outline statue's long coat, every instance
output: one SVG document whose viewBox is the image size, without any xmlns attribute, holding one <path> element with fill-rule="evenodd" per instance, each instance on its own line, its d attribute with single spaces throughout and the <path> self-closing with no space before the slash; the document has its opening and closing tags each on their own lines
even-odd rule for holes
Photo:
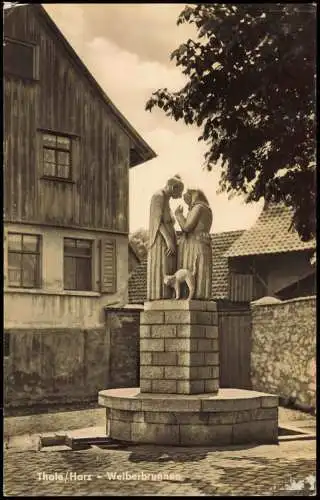
<svg viewBox="0 0 320 500">
<path fill-rule="evenodd" d="M 170 209 L 168 196 L 163 191 L 159 191 L 152 196 L 150 208 L 149 239 L 148 261 L 147 270 L 147 300 L 158 300 L 172 297 L 172 289 L 164 285 L 163 280 L 165 275 L 171 275 L 175 273 L 176 269 L 176 254 L 172 256 L 167 256 L 166 253 L 167 248 L 165 239 L 161 233 L 162 228 L 166 229 L 174 244 L 177 248 L 175 229 L 174 231 L 174 221 Z"/>
</svg>

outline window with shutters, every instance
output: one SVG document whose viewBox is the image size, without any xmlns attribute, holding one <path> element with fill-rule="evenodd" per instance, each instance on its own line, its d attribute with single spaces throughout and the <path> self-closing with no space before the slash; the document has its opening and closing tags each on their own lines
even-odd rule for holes
<svg viewBox="0 0 320 500">
<path fill-rule="evenodd" d="M 3 55 L 4 73 L 13 75 L 30 80 L 34 80 L 38 79 L 38 47 L 32 44 L 18 40 L 9 39 L 5 38 L 3 45 Z"/>
<path fill-rule="evenodd" d="M 64 290 L 92 291 L 92 240 L 64 238 Z"/>
<path fill-rule="evenodd" d="M 116 277 L 117 273 L 116 248 L 116 241 L 112 239 L 101 239 L 101 293 L 116 293 L 117 287 L 117 281 Z"/>
</svg>

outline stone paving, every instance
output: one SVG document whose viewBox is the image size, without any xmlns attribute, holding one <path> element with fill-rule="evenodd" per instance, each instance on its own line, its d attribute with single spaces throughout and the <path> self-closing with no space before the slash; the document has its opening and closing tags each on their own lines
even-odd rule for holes
<svg viewBox="0 0 320 500">
<path fill-rule="evenodd" d="M 247 447 L 239 446 L 225 449 L 211 448 L 188 448 L 149 446 L 123 446 L 116 449 L 93 447 L 80 451 L 72 451 L 65 447 L 47 448 L 37 451 L 36 440 L 31 440 L 35 432 L 53 431 L 61 429 L 74 429 L 84 426 L 105 426 L 105 411 L 100 408 L 90 410 L 75 411 L 37 415 L 26 417 L 5 417 L 5 436 L 10 437 L 11 448 L 4 450 L 4 495 L 9 496 L 127 496 L 162 495 L 175 496 L 219 496 L 228 495 L 248 496 L 252 495 L 291 496 L 315 495 L 309 489 L 313 484 L 316 473 L 316 440 L 282 442 L 278 445 Z M 302 412 L 279 408 L 279 418 L 280 424 L 286 423 L 300 426 L 315 426 L 315 418 Z M 28 439 L 24 440 L 23 435 L 28 432 Z"/>
<path fill-rule="evenodd" d="M 4 450 L 4 496 L 59 496 L 63 495 L 80 496 L 142 496 L 146 495 L 191 496 L 250 496 L 254 495 L 289 496 L 315 495 L 314 484 L 316 472 L 316 440 L 284 442 L 276 445 L 249 447 L 235 447 L 226 449 L 212 448 L 188 448 L 149 446 L 124 446 L 117 449 L 110 449 L 96 446 L 80 451 L 70 451 L 62 447 L 60 451 L 47 449 L 35 451 Z"/>
</svg>

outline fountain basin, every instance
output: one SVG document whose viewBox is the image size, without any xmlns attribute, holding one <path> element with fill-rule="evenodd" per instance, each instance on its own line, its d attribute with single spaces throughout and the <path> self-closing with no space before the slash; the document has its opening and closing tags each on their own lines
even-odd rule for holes
<svg viewBox="0 0 320 500">
<path fill-rule="evenodd" d="M 237 389 L 219 389 L 218 395 L 209 393 L 190 395 L 141 393 L 139 388 L 120 388 L 100 391 L 98 400 L 100 405 L 106 408 L 107 423 L 107 433 L 110 438 L 136 443 L 182 446 L 201 446 L 205 445 L 214 446 L 240 444 L 265 444 L 278 443 L 278 396 L 260 392 Z"/>
</svg>

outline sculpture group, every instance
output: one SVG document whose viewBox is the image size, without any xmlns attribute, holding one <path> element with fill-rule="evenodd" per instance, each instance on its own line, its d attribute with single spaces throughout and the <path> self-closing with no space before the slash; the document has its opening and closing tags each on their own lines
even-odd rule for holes
<svg viewBox="0 0 320 500">
<path fill-rule="evenodd" d="M 147 278 L 147 297 L 149 301 L 175 298 L 205 300 L 209 300 L 211 296 L 212 276 L 212 256 L 210 232 L 212 221 L 212 212 L 207 199 L 203 192 L 197 189 L 187 189 L 184 193 L 184 185 L 181 177 L 177 175 L 168 180 L 165 187 L 152 196 L 150 208 L 149 240 Z M 187 208 L 187 215 L 184 217 L 184 209 L 181 205 L 176 209 L 174 218 L 169 205 L 169 200 L 183 198 Z M 181 235 L 178 241 L 175 229 L 175 217 L 180 227 Z"/>
</svg>

